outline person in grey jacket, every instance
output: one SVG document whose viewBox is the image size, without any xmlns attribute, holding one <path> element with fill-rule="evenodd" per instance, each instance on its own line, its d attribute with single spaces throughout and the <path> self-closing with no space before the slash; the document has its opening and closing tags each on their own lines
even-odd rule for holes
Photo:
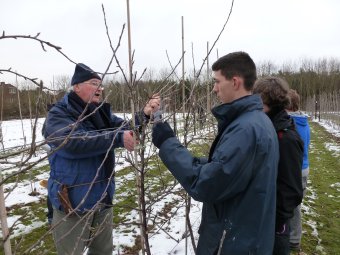
<svg viewBox="0 0 340 255">
<path fill-rule="evenodd" d="M 159 155 L 166 166 L 194 200 L 203 202 L 202 216 L 197 251 L 198 255 L 226 254 L 243 255 L 256 254 L 267 255 L 272 254 L 274 239 L 276 188 L 276 180 L 279 154 L 277 137 L 273 126 L 270 120 L 263 111 L 263 106 L 260 96 L 251 93 L 256 77 L 256 66 L 248 54 L 244 52 L 234 52 L 220 58 L 211 66 L 214 73 L 214 91 L 222 104 L 212 109 L 212 113 L 216 118 L 218 125 L 218 133 L 211 147 L 208 158 L 196 158 L 183 146 L 175 136 L 173 131 L 167 122 L 157 122 L 153 128 L 152 141 L 159 150 Z"/>
</svg>

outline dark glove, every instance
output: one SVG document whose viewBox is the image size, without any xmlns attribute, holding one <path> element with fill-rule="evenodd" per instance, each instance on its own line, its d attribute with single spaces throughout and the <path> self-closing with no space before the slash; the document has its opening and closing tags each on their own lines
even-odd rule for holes
<svg viewBox="0 0 340 255">
<path fill-rule="evenodd" d="M 171 137 L 175 137 L 174 131 L 172 129 L 168 123 L 169 122 L 157 122 L 159 123 L 155 123 L 153 127 L 152 140 L 153 144 L 158 148 L 160 148 L 164 141 Z"/>
</svg>

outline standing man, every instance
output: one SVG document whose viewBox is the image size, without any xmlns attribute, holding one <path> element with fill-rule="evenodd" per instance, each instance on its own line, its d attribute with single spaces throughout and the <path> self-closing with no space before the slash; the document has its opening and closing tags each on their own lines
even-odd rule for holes
<svg viewBox="0 0 340 255">
<path fill-rule="evenodd" d="M 275 131 L 269 119 L 264 113 L 260 96 L 251 93 L 256 77 L 256 66 L 248 54 L 244 52 L 234 52 L 222 57 L 215 62 L 212 67 L 215 82 L 213 90 L 222 104 L 211 110 L 218 123 L 218 133 L 211 147 L 208 158 L 195 158 L 190 153 L 178 140 L 167 122 L 155 124 L 153 130 L 153 143 L 160 149 L 159 154 L 163 162 L 188 193 L 195 200 L 203 202 L 202 219 L 199 231 L 200 236 L 197 249 L 197 255 L 234 254 L 255 254 L 268 255 L 272 253 L 274 241 L 275 211 L 275 198 L 278 157 L 278 144 Z"/>
<path fill-rule="evenodd" d="M 88 254 L 111 255 L 113 250 L 112 229 L 112 200 L 115 189 L 114 176 L 114 148 L 123 147 L 130 151 L 134 149 L 134 140 L 128 124 L 122 119 L 112 114 L 109 103 L 101 103 L 102 92 L 101 77 L 89 67 L 81 63 L 76 65 L 74 74 L 71 81 L 72 91 L 66 95 L 49 110 L 43 133 L 53 152 L 49 157 L 50 167 L 50 177 L 48 181 L 48 189 L 49 197 L 53 207 L 53 217 L 52 224 L 54 241 L 59 255 L 73 254 L 78 255 L 83 254 L 85 247 L 88 246 Z M 150 100 L 141 112 L 136 115 L 136 123 L 142 124 L 142 121 L 147 121 L 151 113 L 158 110 L 160 101 L 159 97 Z"/>
<path fill-rule="evenodd" d="M 308 156 L 310 141 L 310 129 L 308 121 L 308 116 L 300 111 L 299 112 L 300 101 L 300 97 L 298 93 L 294 90 L 290 89 L 288 93 L 290 99 L 290 103 L 287 109 L 288 113 L 294 121 L 297 131 L 304 143 L 303 159 L 302 168 L 302 180 L 303 196 L 305 196 L 306 189 L 309 172 L 309 163 Z M 301 249 L 302 226 L 301 217 L 301 203 L 294 210 L 294 215 L 290 222 L 290 250 L 295 251 L 300 251 Z"/>
<path fill-rule="evenodd" d="M 253 92 L 261 95 L 264 106 L 264 110 L 271 120 L 276 130 L 279 143 L 279 151 L 280 155 L 278 168 L 277 189 L 275 235 L 275 242 L 273 255 L 290 255 L 289 238 L 289 220 L 293 217 L 294 209 L 302 202 L 302 190 L 301 171 L 303 155 L 303 143 L 295 128 L 292 118 L 287 114 L 286 109 L 290 102 L 288 95 L 289 87 L 288 83 L 284 80 L 278 77 L 267 77 L 256 81 Z"/>
</svg>

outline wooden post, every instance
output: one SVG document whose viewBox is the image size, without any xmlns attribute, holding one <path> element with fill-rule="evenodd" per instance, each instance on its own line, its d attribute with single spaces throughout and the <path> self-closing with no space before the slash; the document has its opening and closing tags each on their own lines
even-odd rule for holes
<svg viewBox="0 0 340 255">
<path fill-rule="evenodd" d="M 130 19 L 130 15 L 129 0 L 127 0 L 127 16 L 128 34 L 128 52 L 129 70 L 129 85 L 132 86 L 132 62 L 131 45 L 131 36 Z"/>
<path fill-rule="evenodd" d="M 186 108 L 185 101 L 186 103 L 185 90 L 185 70 L 184 51 L 184 18 L 182 15 L 181 19 L 182 35 L 182 101 L 183 117 L 183 121 L 185 121 Z M 185 255 L 187 255 L 188 241 L 187 235 L 188 231 L 187 223 L 188 225 L 187 216 L 188 211 L 187 207 L 188 199 L 188 194 L 186 193 L 185 199 L 186 209 L 185 228 Z M 184 129 L 184 134 L 186 137 L 186 132 Z"/>
<path fill-rule="evenodd" d="M 140 167 L 139 167 L 137 151 L 138 149 L 136 145 L 136 135 L 133 131 L 134 145 L 133 160 L 136 170 L 136 183 L 137 187 L 138 205 L 139 214 L 140 228 L 141 245 L 142 251 L 142 255 L 145 255 L 146 249 L 145 242 L 146 230 L 144 224 L 144 218 L 142 208 L 142 199 L 141 197 L 143 193 L 142 190 L 141 178 Z M 132 63 L 131 36 L 130 15 L 129 0 L 127 0 L 127 12 L 128 34 L 128 42 L 129 64 L 129 84 L 130 88 L 133 88 L 133 84 Z M 133 95 L 132 93 L 130 99 L 131 106 L 132 120 L 132 125 L 134 129 L 136 125 L 135 120 L 135 107 Z M 139 99 L 138 91 L 136 87 L 137 94 L 136 92 L 136 96 L 137 104 Z M 149 247 L 147 247 L 148 255 L 149 253 Z"/>
<path fill-rule="evenodd" d="M 207 94 L 207 114 L 209 114 L 211 110 L 211 106 L 210 91 L 211 93 L 210 84 L 210 76 L 209 59 L 209 42 L 207 42 L 207 92 L 206 90 Z"/>
<path fill-rule="evenodd" d="M 3 150 L 4 150 L 3 138 L 2 127 L 3 114 L 4 102 L 4 89 L 5 83 L 1 83 L 0 85 L 1 87 L 1 101 L 0 118 L 0 144 Z"/>
<path fill-rule="evenodd" d="M 183 106 L 182 104 L 183 110 L 183 117 L 185 117 L 185 109 L 186 111 L 185 103 L 186 99 L 185 98 L 185 69 L 184 52 L 184 18 L 182 15 L 181 19 L 182 27 L 182 100 Z"/>
<path fill-rule="evenodd" d="M 7 214 L 5 204 L 4 194 L 3 185 L 1 185 L 0 188 L 0 218 L 1 222 L 2 234 L 4 242 L 4 254 L 6 255 L 10 255 L 12 254 L 11 249 L 10 239 L 8 226 L 7 223 Z M 2 180 L 1 165 L 0 168 L 0 181 L 2 181 Z"/>
</svg>

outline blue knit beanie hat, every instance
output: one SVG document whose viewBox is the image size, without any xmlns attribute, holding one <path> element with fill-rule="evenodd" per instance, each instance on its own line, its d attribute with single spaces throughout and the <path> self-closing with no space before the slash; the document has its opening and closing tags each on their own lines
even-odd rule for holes
<svg viewBox="0 0 340 255">
<path fill-rule="evenodd" d="M 76 84 L 81 83 L 88 80 L 95 78 L 101 80 L 101 77 L 89 67 L 84 64 L 80 63 L 78 63 L 75 68 L 74 74 L 72 78 L 71 83 L 72 86 Z"/>
</svg>

